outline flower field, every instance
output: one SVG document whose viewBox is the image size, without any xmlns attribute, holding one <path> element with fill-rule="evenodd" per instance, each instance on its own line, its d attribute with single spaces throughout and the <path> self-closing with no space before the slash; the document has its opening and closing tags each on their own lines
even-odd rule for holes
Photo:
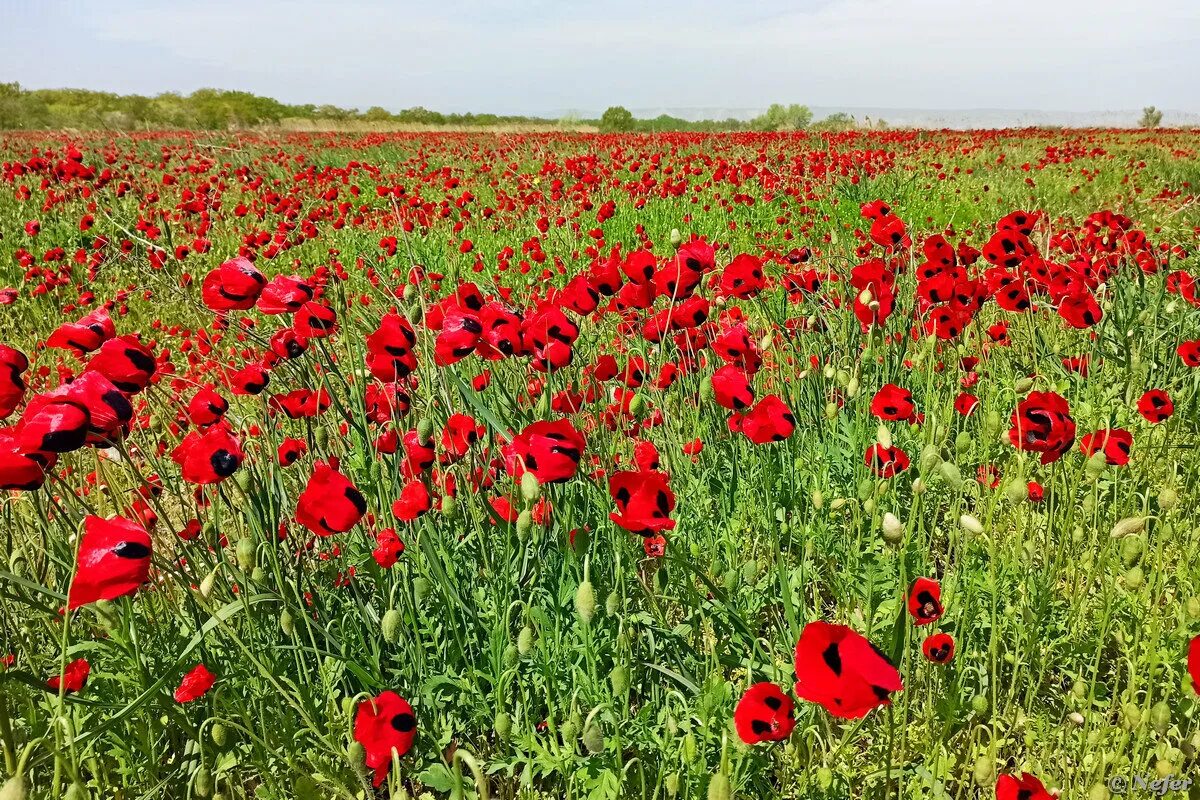
<svg viewBox="0 0 1200 800">
<path fill-rule="evenodd" d="M 0 798 L 298 800 L 322 798 L 973 798 L 1109 797 L 1113 779 L 1180 778 L 1200 770 L 1200 202 L 1200 131 L 1016 130 L 621 135 L 0 133 L 0 775 Z"/>
</svg>

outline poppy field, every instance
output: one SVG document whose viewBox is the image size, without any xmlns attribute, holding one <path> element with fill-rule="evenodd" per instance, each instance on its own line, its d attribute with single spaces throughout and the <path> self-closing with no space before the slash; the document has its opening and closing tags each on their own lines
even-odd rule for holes
<svg viewBox="0 0 1200 800">
<path fill-rule="evenodd" d="M 617 135 L 529 134 L 5 133 L 0 145 L 0 799 L 576 798 L 1109 798 L 1113 777 L 1177 779 L 1200 774 L 1200 159 L 1198 131 L 1034 130 Z"/>
</svg>

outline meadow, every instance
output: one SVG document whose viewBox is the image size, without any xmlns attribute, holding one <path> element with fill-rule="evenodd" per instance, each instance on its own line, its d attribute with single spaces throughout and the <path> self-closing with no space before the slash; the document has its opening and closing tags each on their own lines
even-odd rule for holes
<svg viewBox="0 0 1200 800">
<path fill-rule="evenodd" d="M 930 798 L 1108 798 L 1136 781 L 1200 776 L 1200 454 L 1200 131 L 1036 130 L 608 135 L 553 133 L 0 133 L 0 794 L 0 798 L 296 800 L 323 798 Z"/>
</svg>

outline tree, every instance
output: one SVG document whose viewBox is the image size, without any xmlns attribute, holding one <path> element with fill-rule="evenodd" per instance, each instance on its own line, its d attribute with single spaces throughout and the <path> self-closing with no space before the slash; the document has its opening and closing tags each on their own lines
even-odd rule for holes
<svg viewBox="0 0 1200 800">
<path fill-rule="evenodd" d="M 812 114 L 806 105 L 791 104 L 786 107 L 782 104 L 776 103 L 770 106 L 765 113 L 751 120 L 751 127 L 755 130 L 765 131 L 800 130 L 807 128 L 812 121 Z"/>
<path fill-rule="evenodd" d="M 363 115 L 363 119 L 367 121 L 377 122 L 390 120 L 393 116 L 385 109 L 378 106 L 371 106 Z"/>
<path fill-rule="evenodd" d="M 847 113 L 843 112 L 837 112 L 832 114 L 815 124 L 814 128 L 826 131 L 839 131 L 853 129 L 856 125 L 855 118 Z"/>
<path fill-rule="evenodd" d="M 635 126 L 635 121 L 631 111 L 621 106 L 611 106 L 603 113 L 599 121 L 599 129 L 602 133 L 625 132 L 632 131 Z"/>
<path fill-rule="evenodd" d="M 1144 108 L 1139 123 L 1139 127 L 1144 128 L 1156 128 L 1162 123 L 1163 112 L 1152 105 Z"/>
</svg>

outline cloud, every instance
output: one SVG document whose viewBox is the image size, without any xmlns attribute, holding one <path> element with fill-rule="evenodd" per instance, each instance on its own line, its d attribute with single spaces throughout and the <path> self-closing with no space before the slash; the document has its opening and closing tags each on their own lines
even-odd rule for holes
<svg viewBox="0 0 1200 800">
<path fill-rule="evenodd" d="M 182 5 L 161 0 L 122 0 L 103 4 L 71 4 L 70 31 L 51 59 L 0 56 L 0 68 L 29 84 L 110 78 L 143 92 L 218 86 L 262 92 L 290 102 L 331 102 L 343 105 L 549 113 L 569 107 L 595 111 L 615 102 L 634 107 L 759 107 L 776 100 L 817 105 L 946 108 L 1031 108 L 1079 110 L 1138 107 L 1144 103 L 1200 111 L 1200 2 L 1160 0 L 1135 5 L 1077 0 L 822 0 L 797 3 L 772 0 L 749 4 L 694 0 L 616 0 L 603 4 L 543 0 L 412 2 L 287 0 L 215 0 Z M 33 55 L 45 45 L 15 42 Z"/>
</svg>

